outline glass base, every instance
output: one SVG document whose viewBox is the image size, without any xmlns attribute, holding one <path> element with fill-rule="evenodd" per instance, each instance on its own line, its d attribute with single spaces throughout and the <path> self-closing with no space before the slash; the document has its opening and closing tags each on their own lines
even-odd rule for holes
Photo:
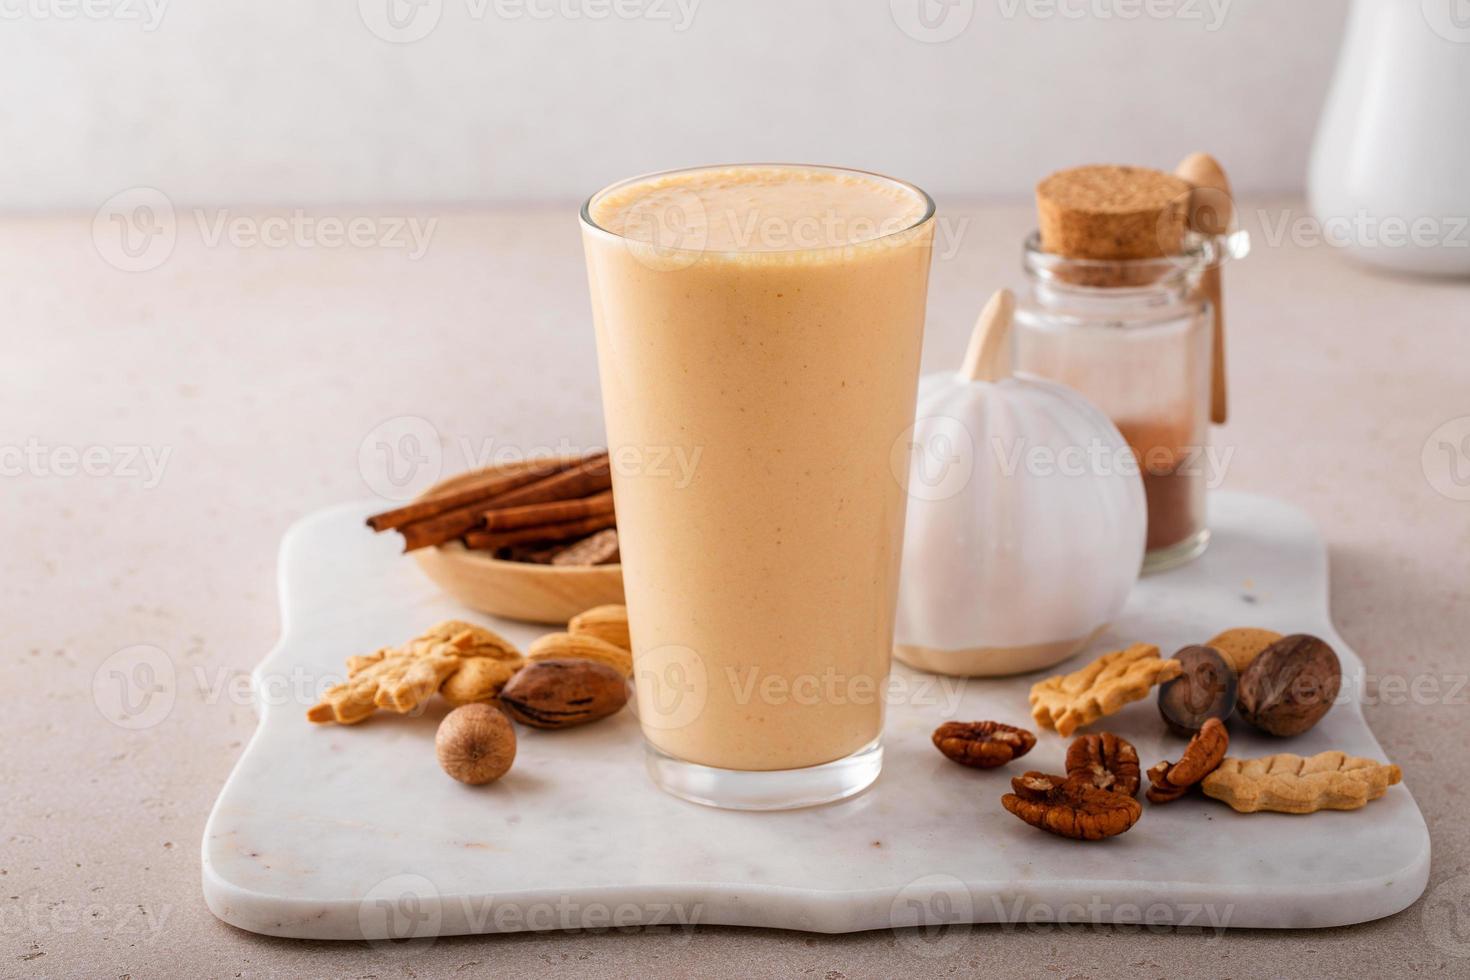
<svg viewBox="0 0 1470 980">
<path fill-rule="evenodd" d="M 718 808 L 740 810 L 786 810 L 834 802 L 857 794 L 872 784 L 880 773 L 883 753 L 880 737 L 846 757 L 824 764 L 800 769 L 765 771 L 746 771 L 715 768 L 677 759 L 646 743 L 646 765 L 651 778 L 662 790 L 688 801 Z"/>
<path fill-rule="evenodd" d="M 1208 546 L 1211 532 L 1205 527 L 1194 534 L 1170 546 L 1153 550 L 1146 553 L 1142 570 L 1143 574 L 1155 573 L 1171 569 L 1190 562 L 1204 553 Z"/>
</svg>

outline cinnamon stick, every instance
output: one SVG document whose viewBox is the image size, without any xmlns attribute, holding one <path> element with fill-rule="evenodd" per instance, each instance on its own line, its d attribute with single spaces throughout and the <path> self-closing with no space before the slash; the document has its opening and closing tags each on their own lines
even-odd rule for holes
<svg viewBox="0 0 1470 980">
<path fill-rule="evenodd" d="M 368 517 L 366 523 L 375 531 L 395 529 L 407 524 L 441 515 L 450 510 L 486 500 L 497 495 L 555 474 L 569 468 L 574 463 L 555 460 L 529 460 L 479 474 L 453 489 L 425 495 L 403 506 Z"/>
<path fill-rule="evenodd" d="M 482 529 L 487 531 L 504 530 L 555 523 L 599 514 L 612 513 L 614 508 L 612 491 L 604 491 L 591 496 L 574 499 L 491 509 L 485 512 Z"/>
<path fill-rule="evenodd" d="M 579 538 L 615 525 L 615 515 L 610 512 L 554 523 L 496 531 L 474 530 L 464 535 L 464 541 L 467 548 L 493 550 L 512 545 L 536 541 L 562 541 L 574 538 Z"/>
<path fill-rule="evenodd" d="M 490 498 L 448 510 L 432 518 L 406 524 L 398 528 L 404 538 L 406 552 L 441 544 L 462 536 L 481 524 L 487 509 L 581 497 L 610 489 L 610 461 L 605 453 L 600 453 L 557 473 L 520 486 Z"/>
<path fill-rule="evenodd" d="M 580 498 L 611 489 L 610 460 L 605 452 L 585 460 L 568 469 L 497 496 L 484 510 Z"/>
</svg>

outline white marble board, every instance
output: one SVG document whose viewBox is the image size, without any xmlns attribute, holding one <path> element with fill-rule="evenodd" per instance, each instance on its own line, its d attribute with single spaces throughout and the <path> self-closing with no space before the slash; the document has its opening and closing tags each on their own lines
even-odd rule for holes
<svg viewBox="0 0 1470 980">
<path fill-rule="evenodd" d="M 897 664 L 883 775 L 869 791 L 837 805 L 783 813 L 722 812 L 673 799 L 649 783 L 633 712 L 582 729 L 548 733 L 522 729 L 516 766 L 501 782 L 481 789 L 458 785 L 438 770 L 432 744 L 442 705 L 418 717 L 384 716 L 351 728 L 307 724 L 302 687 L 341 672 L 344 657 L 407 639 L 441 618 L 478 618 L 441 595 L 399 551 L 395 536 L 367 533 L 363 503 L 319 511 L 289 530 L 280 555 L 283 636 L 252 676 L 261 722 L 210 814 L 202 847 L 204 895 L 213 913 L 234 926 L 268 935 L 322 939 L 375 939 L 555 928 L 720 924 L 837 932 L 944 923 L 1087 921 L 1230 927 L 1324 927 L 1370 920 L 1400 911 L 1422 894 L 1429 869 L 1428 831 L 1407 786 L 1396 786 L 1361 812 L 1240 815 L 1203 796 L 1152 807 L 1126 835 L 1096 844 L 1059 839 L 1025 825 L 1000 807 L 1011 774 L 1027 768 L 1060 771 L 1067 741 L 1048 731 L 1022 762 L 989 773 L 958 768 L 933 749 L 929 732 L 944 719 L 994 719 L 1030 726 L 1025 694 L 1036 677 L 962 682 L 928 677 Z M 1254 734 L 1236 721 L 1231 755 L 1335 750 L 1384 758 L 1359 708 L 1364 664 L 1336 633 L 1328 616 L 1326 548 L 1308 517 L 1290 506 L 1261 497 L 1216 492 L 1210 504 L 1215 538 L 1206 556 L 1185 568 L 1141 580 L 1116 626 L 1096 642 L 1091 655 L 1130 641 L 1157 642 L 1166 654 L 1230 626 L 1251 625 L 1321 635 L 1339 652 L 1350 697 L 1306 735 L 1285 742 Z M 1177 756 L 1182 741 L 1166 734 L 1151 696 L 1100 724 L 1135 742 L 1145 766 Z M 493 623 L 519 642 L 546 630 L 518 624 Z"/>
</svg>

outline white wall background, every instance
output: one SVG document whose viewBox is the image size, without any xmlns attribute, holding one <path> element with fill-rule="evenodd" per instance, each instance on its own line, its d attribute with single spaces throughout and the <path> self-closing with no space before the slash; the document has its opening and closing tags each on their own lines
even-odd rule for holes
<svg viewBox="0 0 1470 980">
<path fill-rule="evenodd" d="M 836 162 L 900 174 L 944 195 L 1020 195 L 1051 168 L 1103 159 L 1169 166 L 1188 151 L 1206 147 L 1226 162 L 1241 189 L 1263 191 L 1298 190 L 1345 16 L 1344 0 L 365 0 L 0 0 L 0 209 L 93 208 L 122 188 L 150 184 L 187 205 L 567 200 L 630 173 L 701 162 L 762 158 Z M 915 18 L 920 7 L 930 15 L 931 30 Z"/>
</svg>

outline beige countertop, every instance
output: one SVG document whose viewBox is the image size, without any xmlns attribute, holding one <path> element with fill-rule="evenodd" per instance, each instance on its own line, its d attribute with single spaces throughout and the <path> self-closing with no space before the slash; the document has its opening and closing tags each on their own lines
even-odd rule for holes
<svg viewBox="0 0 1470 980">
<path fill-rule="evenodd" d="M 0 319 L 6 339 L 0 443 L 6 546 L 0 553 L 6 752 L 0 755 L 0 976 L 586 976 L 747 973 L 843 977 L 992 972 L 1041 976 L 1470 974 L 1470 833 L 1465 816 L 1470 659 L 1470 471 L 1470 284 L 1384 278 L 1358 269 L 1294 229 L 1306 215 L 1295 201 L 1247 205 L 1256 252 L 1227 273 L 1234 417 L 1215 439 L 1233 452 L 1224 486 L 1281 496 L 1314 514 L 1331 547 L 1333 619 L 1368 665 L 1368 720 L 1424 811 L 1435 847 L 1429 892 L 1415 907 L 1383 921 L 1320 932 L 1166 933 L 1111 928 L 973 927 L 945 957 L 890 931 L 833 937 L 742 929 L 457 938 L 400 950 L 261 938 L 219 923 L 201 901 L 199 843 L 208 810 L 255 724 L 243 679 L 278 637 L 275 554 L 284 529 L 325 504 L 371 496 L 358 453 L 388 419 L 425 419 L 441 440 L 424 455 L 451 473 L 494 451 L 596 445 L 602 433 L 584 275 L 573 209 L 416 214 L 433 224 L 421 257 L 388 219 L 408 212 L 346 207 L 328 216 L 370 218 L 365 246 L 333 246 L 334 236 L 245 212 L 179 212 L 173 254 L 143 272 L 119 271 L 94 246 L 93 215 L 13 218 L 0 223 Z M 925 369 L 957 362 L 978 305 L 997 284 L 1017 285 L 1019 244 L 1030 223 L 1028 207 L 940 205 L 949 220 L 937 244 Z M 178 687 L 173 707 L 146 729 L 118 728 L 99 713 L 111 654 L 140 643 L 165 651 Z"/>
</svg>

